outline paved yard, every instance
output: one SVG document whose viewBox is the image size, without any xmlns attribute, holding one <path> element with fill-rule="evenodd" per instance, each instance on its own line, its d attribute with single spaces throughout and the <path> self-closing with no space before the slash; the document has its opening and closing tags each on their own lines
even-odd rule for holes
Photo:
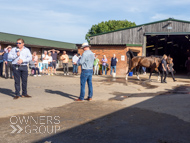
<svg viewBox="0 0 190 143">
<path fill-rule="evenodd" d="M 189 134 L 190 128 L 190 80 L 185 77 L 186 76 L 177 77 L 177 82 L 173 82 L 170 76 L 167 84 L 162 84 L 156 80 L 156 76 L 152 76 L 152 82 L 147 81 L 148 75 L 141 75 L 141 81 L 137 80 L 136 77 L 130 77 L 128 81 L 123 77 L 112 78 L 108 76 L 93 76 L 93 84 L 94 92 L 93 101 L 74 102 L 74 99 L 78 98 L 80 91 L 80 80 L 79 76 L 63 76 L 61 73 L 57 76 L 29 77 L 28 88 L 28 94 L 32 96 L 32 98 L 20 98 L 17 100 L 13 100 L 14 92 L 14 81 L 10 79 L 6 80 L 2 78 L 0 80 L 0 109 L 1 107 L 0 116 L 0 134 L 1 132 L 0 142 L 4 143 L 7 142 L 71 142 L 75 143 L 78 142 L 118 142 L 137 143 L 141 142 L 152 143 L 190 143 L 190 138 Z M 52 128 L 52 132 L 48 132 L 48 128 Z M 27 118 L 30 122 L 24 122 Z M 89 92 L 86 89 L 86 94 Z"/>
</svg>

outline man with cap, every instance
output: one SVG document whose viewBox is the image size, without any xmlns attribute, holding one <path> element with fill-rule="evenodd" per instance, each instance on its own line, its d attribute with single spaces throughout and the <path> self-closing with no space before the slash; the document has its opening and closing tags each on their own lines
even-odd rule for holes
<svg viewBox="0 0 190 143">
<path fill-rule="evenodd" d="M 22 93 L 21 97 L 32 97 L 27 94 L 27 84 L 28 72 L 28 68 L 27 66 L 29 62 L 30 61 L 32 60 L 32 56 L 30 50 L 24 46 L 24 40 L 22 39 L 18 39 L 16 45 L 17 43 L 17 47 L 12 48 L 12 49 L 8 55 L 8 59 L 12 59 L 12 64 L 14 77 L 15 83 L 15 91 L 16 97 L 15 95 L 14 99 L 18 99 L 20 96 L 20 78 L 22 81 Z"/>
<path fill-rule="evenodd" d="M 12 59 L 10 59 L 8 58 L 8 54 L 9 54 L 12 48 L 13 47 L 9 46 L 5 49 L 7 49 L 7 53 L 4 54 L 3 58 L 5 65 L 5 70 L 6 74 L 5 75 L 5 79 L 9 79 L 8 78 L 10 74 L 10 78 L 13 78 L 12 69 Z"/>
<path fill-rule="evenodd" d="M 95 60 L 94 54 L 90 49 L 90 47 L 88 43 L 83 43 L 81 48 L 85 51 L 84 52 L 80 59 L 79 58 L 78 64 L 81 65 L 82 70 L 80 78 L 80 86 L 81 84 L 80 93 L 80 97 L 74 101 L 82 101 L 84 100 L 85 92 L 85 85 L 87 81 L 88 87 L 88 91 L 89 89 L 88 96 L 87 100 L 90 101 L 92 100 L 93 92 L 92 82 L 93 68 L 94 58 Z"/>
</svg>

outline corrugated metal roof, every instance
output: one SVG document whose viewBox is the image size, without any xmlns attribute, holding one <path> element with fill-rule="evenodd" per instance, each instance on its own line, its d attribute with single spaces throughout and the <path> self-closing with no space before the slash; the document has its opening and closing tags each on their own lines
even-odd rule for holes
<svg viewBox="0 0 190 143">
<path fill-rule="evenodd" d="M 154 24 L 167 21 L 174 21 L 186 23 L 190 23 L 190 21 L 179 20 L 177 19 L 170 18 L 168 19 L 162 20 L 149 23 L 138 25 L 131 27 L 130 27 L 119 29 L 112 31 L 101 33 L 96 34 L 89 36 L 92 37 L 96 36 L 110 33 L 124 30 L 129 29 L 130 29 L 143 26 L 148 25 Z"/>
<path fill-rule="evenodd" d="M 36 46 L 40 47 L 53 48 L 59 48 L 68 49 L 75 50 L 77 49 L 76 44 L 63 42 L 50 40 L 38 38 L 31 37 L 19 35 L 11 34 L 0 32 L 0 41 L 3 42 L 11 43 L 15 44 L 17 39 L 20 38 L 24 39 L 25 43 L 25 45 Z"/>
</svg>

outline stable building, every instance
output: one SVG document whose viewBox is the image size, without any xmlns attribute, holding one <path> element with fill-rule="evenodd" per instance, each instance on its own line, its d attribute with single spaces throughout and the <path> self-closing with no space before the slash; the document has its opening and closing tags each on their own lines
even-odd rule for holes
<svg viewBox="0 0 190 143">
<path fill-rule="evenodd" d="M 41 60 L 41 57 L 44 52 L 44 50 L 48 50 L 55 49 L 60 51 L 60 55 L 59 53 L 58 58 L 59 59 L 59 57 L 65 50 L 71 59 L 75 52 L 76 54 L 77 52 L 77 48 L 76 44 L 63 42 L 50 40 L 38 38 L 31 37 L 19 35 L 11 34 L 0 32 L 0 44 L 2 47 L 2 49 L 6 48 L 9 45 L 13 46 L 11 47 L 16 47 L 16 43 L 17 39 L 21 38 L 24 39 L 25 43 L 25 46 L 30 49 L 30 50 L 32 54 L 35 50 L 37 53 L 39 61 Z M 61 67 L 62 65 L 60 61 L 58 60 L 58 67 Z"/>
<path fill-rule="evenodd" d="M 90 38 L 91 50 L 95 53 L 99 55 L 99 59 L 101 60 L 103 55 L 106 55 L 110 65 L 111 56 L 112 57 L 114 53 L 119 60 L 117 67 L 117 74 L 122 75 L 126 73 L 127 62 L 127 58 L 126 53 L 129 49 L 133 51 L 135 55 L 140 56 L 144 56 L 157 55 L 162 56 L 163 54 L 170 55 L 174 60 L 174 69 L 178 72 L 183 72 L 185 69 L 185 62 L 190 54 L 190 21 L 186 21 L 170 18 L 164 20 L 138 25 L 134 27 L 126 28 L 108 32 L 95 35 L 92 35 Z"/>
</svg>

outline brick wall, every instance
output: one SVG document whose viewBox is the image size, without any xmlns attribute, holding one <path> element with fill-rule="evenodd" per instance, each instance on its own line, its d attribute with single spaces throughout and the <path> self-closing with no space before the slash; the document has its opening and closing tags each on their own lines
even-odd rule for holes
<svg viewBox="0 0 190 143">
<path fill-rule="evenodd" d="M 110 46 L 112 45 L 104 46 L 94 46 L 94 45 L 90 47 L 92 48 L 90 48 L 93 53 L 97 53 L 95 54 L 98 55 L 99 61 L 100 59 L 100 62 L 103 57 L 103 55 L 106 55 L 108 62 L 110 68 L 111 63 L 111 59 L 113 56 L 113 54 L 116 54 L 117 59 L 118 57 L 118 62 L 116 68 L 116 74 L 119 75 L 125 75 L 126 72 L 127 62 L 126 52 L 130 49 L 139 50 L 138 56 L 141 56 L 142 54 L 142 47 L 133 47 L 119 46 L 115 45 L 117 46 Z M 78 51 L 78 53 L 82 55 L 83 51 L 83 50 L 79 48 Z M 125 57 L 124 61 L 121 60 L 121 56 L 124 56 Z M 110 69 L 107 74 L 108 75 L 110 75 Z M 100 63 L 101 65 L 101 62 Z M 79 70 L 80 72 L 80 69 Z"/>
</svg>

